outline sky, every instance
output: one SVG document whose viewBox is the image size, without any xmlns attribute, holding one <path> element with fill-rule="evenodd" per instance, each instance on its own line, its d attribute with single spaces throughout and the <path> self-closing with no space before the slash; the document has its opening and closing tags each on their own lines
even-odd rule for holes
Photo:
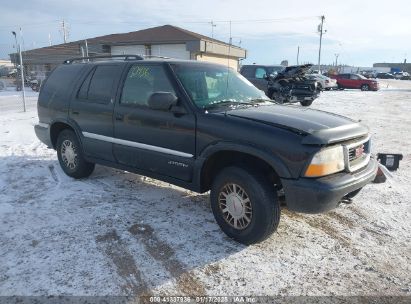
<svg viewBox="0 0 411 304">
<path fill-rule="evenodd" d="M 224 41 L 229 42 L 231 21 L 231 35 L 233 43 L 247 49 L 248 57 L 244 63 L 278 64 L 283 60 L 288 60 L 290 64 L 297 64 L 297 50 L 300 46 L 299 63 L 318 63 L 319 35 L 317 31 L 321 15 L 325 16 L 321 63 L 332 64 L 338 55 L 338 63 L 365 67 L 370 66 L 375 62 L 403 62 L 405 58 L 411 57 L 411 0 L 373 0 L 315 1 L 289 0 L 285 1 L 271 0 L 248 1 L 242 0 L 172 0 L 118 0 L 114 1 L 64 0 L 32 0 L 20 1 L 0 0 L 0 58 L 5 58 L 12 50 L 15 43 L 11 30 L 18 33 L 21 26 L 25 50 L 49 45 L 49 36 L 53 44 L 63 43 L 62 20 L 64 20 L 69 30 L 68 42 L 108 34 L 134 31 L 150 27 L 171 24 L 208 36 Z M 216 25 L 212 28 L 211 21 Z"/>
</svg>

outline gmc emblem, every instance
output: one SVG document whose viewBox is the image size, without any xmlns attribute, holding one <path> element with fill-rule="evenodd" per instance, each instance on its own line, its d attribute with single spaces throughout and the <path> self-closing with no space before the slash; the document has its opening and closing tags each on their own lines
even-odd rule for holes
<svg viewBox="0 0 411 304">
<path fill-rule="evenodd" d="M 358 147 L 355 149 L 355 157 L 357 158 L 361 156 L 362 156 L 362 155 L 364 152 L 364 145 L 362 145 Z"/>
</svg>

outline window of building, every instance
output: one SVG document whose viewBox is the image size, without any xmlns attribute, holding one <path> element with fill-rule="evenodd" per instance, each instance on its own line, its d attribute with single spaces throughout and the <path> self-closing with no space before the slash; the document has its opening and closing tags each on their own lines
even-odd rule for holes
<svg viewBox="0 0 411 304">
<path fill-rule="evenodd" d="M 148 106 L 148 98 L 155 92 L 170 92 L 176 94 L 162 66 L 156 65 L 152 65 L 136 64 L 131 67 L 127 75 L 123 88 L 121 99 L 121 104 L 140 106 Z"/>
<path fill-rule="evenodd" d="M 147 56 L 151 56 L 152 54 L 152 50 L 151 45 L 145 45 L 145 55 Z"/>
</svg>

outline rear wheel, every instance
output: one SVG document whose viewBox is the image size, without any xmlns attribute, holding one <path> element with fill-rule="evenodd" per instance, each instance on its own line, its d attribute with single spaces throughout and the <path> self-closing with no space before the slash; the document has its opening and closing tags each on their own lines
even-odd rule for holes
<svg viewBox="0 0 411 304">
<path fill-rule="evenodd" d="M 344 90 L 344 86 L 343 88 L 338 82 L 337 84 L 338 90 Z"/>
<path fill-rule="evenodd" d="M 66 129 L 59 134 L 56 147 L 57 149 L 57 153 L 60 165 L 64 172 L 69 176 L 75 178 L 81 178 L 88 177 L 93 171 L 96 164 L 88 162 L 84 159 L 80 143 L 75 133 L 72 130 Z"/>
<path fill-rule="evenodd" d="M 313 101 L 312 100 L 306 101 L 308 100 L 304 101 L 301 101 L 300 103 L 301 105 L 306 107 L 311 105 Z"/>
<path fill-rule="evenodd" d="M 277 228 L 280 218 L 280 207 L 274 186 L 260 173 L 250 170 L 238 167 L 229 167 L 222 170 L 215 179 L 212 185 L 210 197 L 212 210 L 216 220 L 221 229 L 230 237 L 239 242 L 247 245 L 263 241 L 271 235 Z"/>
<path fill-rule="evenodd" d="M 361 90 L 364 91 L 369 91 L 369 85 L 368 84 L 364 84 L 361 86 Z"/>
</svg>

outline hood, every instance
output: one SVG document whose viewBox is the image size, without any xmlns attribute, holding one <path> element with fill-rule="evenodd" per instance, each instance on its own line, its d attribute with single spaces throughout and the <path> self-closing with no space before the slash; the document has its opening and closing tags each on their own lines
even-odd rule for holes
<svg viewBox="0 0 411 304">
<path fill-rule="evenodd" d="M 267 106 L 252 107 L 244 109 L 230 110 L 225 114 L 228 116 L 238 117 L 286 129 L 304 135 L 302 142 L 304 144 L 323 145 L 330 144 L 364 136 L 368 134 L 369 129 L 365 126 L 353 120 L 336 114 L 312 109 L 303 108 L 296 106 L 271 105 Z"/>
<path fill-rule="evenodd" d="M 280 72 L 277 74 L 285 77 L 289 77 L 302 76 L 306 74 L 310 69 L 313 65 L 311 64 L 305 64 L 307 65 L 303 65 L 289 66 L 284 69 Z"/>
</svg>

